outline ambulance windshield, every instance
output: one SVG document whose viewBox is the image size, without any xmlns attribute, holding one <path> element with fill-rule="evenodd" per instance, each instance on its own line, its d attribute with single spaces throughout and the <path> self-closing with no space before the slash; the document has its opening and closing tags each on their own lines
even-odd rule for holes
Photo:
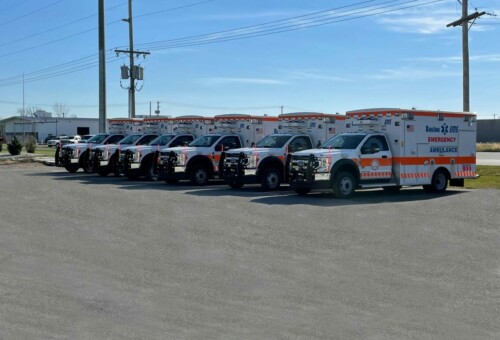
<svg viewBox="0 0 500 340">
<path fill-rule="evenodd" d="M 361 134 L 342 134 L 335 136 L 323 144 L 320 148 L 327 149 L 356 149 L 363 139 L 364 139 L 365 135 Z"/>
</svg>

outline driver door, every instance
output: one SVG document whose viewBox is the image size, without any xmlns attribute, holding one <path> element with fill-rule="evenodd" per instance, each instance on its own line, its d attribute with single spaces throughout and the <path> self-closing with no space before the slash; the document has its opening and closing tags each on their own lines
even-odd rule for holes
<svg viewBox="0 0 500 340">
<path fill-rule="evenodd" d="M 385 136 L 381 135 L 377 135 L 371 136 L 362 144 L 360 151 L 358 163 L 359 163 L 360 175 L 362 181 L 368 181 L 387 180 L 392 177 L 392 158 Z"/>
</svg>

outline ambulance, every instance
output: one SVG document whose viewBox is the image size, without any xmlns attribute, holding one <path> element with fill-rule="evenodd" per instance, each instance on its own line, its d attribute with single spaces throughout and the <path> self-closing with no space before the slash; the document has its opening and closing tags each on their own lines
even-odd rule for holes
<svg viewBox="0 0 500 340">
<path fill-rule="evenodd" d="M 343 131 L 345 124 L 345 116 L 336 114 L 329 114 L 308 112 L 281 114 L 278 118 L 278 128 L 271 134 L 262 139 L 255 145 L 251 147 L 229 150 L 224 160 L 224 180 L 231 188 L 240 188 L 247 184 L 260 183 L 263 190 L 268 191 L 277 190 L 281 184 L 289 181 L 288 166 L 290 153 L 302 150 L 310 149 L 324 142 L 335 134 Z"/>
<path fill-rule="evenodd" d="M 209 129 L 208 133 L 201 136 L 187 146 L 163 149 L 160 153 L 158 168 L 160 175 L 167 183 L 172 184 L 184 179 L 190 180 L 193 185 L 204 185 L 212 178 L 222 178 L 221 165 L 226 154 L 229 150 L 250 146 L 267 134 L 278 128 L 278 117 L 256 116 L 239 114 L 215 115 L 213 127 Z"/>
<path fill-rule="evenodd" d="M 356 189 L 375 188 L 383 188 L 387 190 L 397 190 L 404 186 L 422 186 L 425 190 L 435 192 L 444 192 L 449 184 L 453 186 L 464 186 L 464 179 L 476 178 L 476 115 L 471 113 L 417 110 L 413 109 L 388 108 L 351 111 L 346 113 L 346 132 L 333 137 L 319 149 L 301 151 L 292 154 L 290 164 L 290 187 L 299 194 L 305 194 L 314 189 L 331 189 L 337 197 L 344 198 L 352 196 Z"/>
<path fill-rule="evenodd" d="M 107 129 L 109 133 L 116 134 L 126 134 L 124 135 L 132 134 L 143 133 L 144 127 L 144 118 L 112 118 L 107 121 L 108 124 Z"/>
<path fill-rule="evenodd" d="M 174 119 L 170 117 L 160 116 L 154 117 L 145 117 L 143 120 L 143 129 L 144 133 L 155 133 L 160 135 L 165 134 L 172 133 L 172 128 Z"/>
<path fill-rule="evenodd" d="M 190 115 L 171 118 L 161 117 L 145 118 L 145 131 L 152 133 L 162 132 L 163 134 L 146 146 L 141 145 L 128 147 L 123 150 L 120 155 L 120 167 L 124 169 L 125 175 L 130 179 L 136 179 L 144 175 L 149 181 L 157 181 L 159 178 L 159 173 L 157 167 L 160 151 L 169 147 L 184 146 L 188 144 L 201 135 L 208 131 L 213 129 L 213 118 L 207 118 L 200 116 Z"/>
</svg>

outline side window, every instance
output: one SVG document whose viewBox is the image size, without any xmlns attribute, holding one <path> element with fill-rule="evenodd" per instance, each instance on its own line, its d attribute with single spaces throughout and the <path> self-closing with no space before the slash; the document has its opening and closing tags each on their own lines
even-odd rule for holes
<svg viewBox="0 0 500 340">
<path fill-rule="evenodd" d="M 226 151 L 232 149 L 238 148 L 241 146 L 240 143 L 239 139 L 233 136 L 229 136 L 222 139 L 221 142 L 219 142 L 217 150 L 218 149 Z"/>
<path fill-rule="evenodd" d="M 363 154 L 369 154 L 376 153 L 382 151 L 388 151 L 388 146 L 386 140 L 383 136 L 373 136 L 368 139 L 363 146 L 361 150 Z"/>
<path fill-rule="evenodd" d="M 309 139 L 301 136 L 302 137 L 297 137 L 292 140 L 289 145 L 289 152 L 295 152 L 310 149 L 312 149 L 312 145 Z"/>
<path fill-rule="evenodd" d="M 188 136 L 182 136 L 180 137 L 175 139 L 170 146 L 171 147 L 184 146 L 191 142 L 193 139 L 192 137 Z"/>
<path fill-rule="evenodd" d="M 110 144 L 115 144 L 119 141 L 125 137 L 122 135 L 114 135 L 116 136 L 111 136 L 107 142 L 105 143 Z"/>
<path fill-rule="evenodd" d="M 158 136 L 155 135 L 150 135 L 146 136 L 140 140 L 140 144 L 141 144 L 145 145 L 150 143 L 150 142 Z"/>
</svg>

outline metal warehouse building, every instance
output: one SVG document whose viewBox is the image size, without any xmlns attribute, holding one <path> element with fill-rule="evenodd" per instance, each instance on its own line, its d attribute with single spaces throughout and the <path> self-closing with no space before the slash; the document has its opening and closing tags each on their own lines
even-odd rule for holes
<svg viewBox="0 0 500 340">
<path fill-rule="evenodd" d="M 0 120 L 0 129 L 8 141 L 15 136 L 20 141 L 29 136 L 34 136 L 40 144 L 44 139 L 50 135 L 56 136 L 59 135 L 66 135 L 71 136 L 75 135 L 94 134 L 99 132 L 99 122 L 98 118 L 71 118 L 52 117 L 52 114 L 44 111 L 38 111 L 35 115 L 27 117 L 15 116 Z"/>
</svg>

